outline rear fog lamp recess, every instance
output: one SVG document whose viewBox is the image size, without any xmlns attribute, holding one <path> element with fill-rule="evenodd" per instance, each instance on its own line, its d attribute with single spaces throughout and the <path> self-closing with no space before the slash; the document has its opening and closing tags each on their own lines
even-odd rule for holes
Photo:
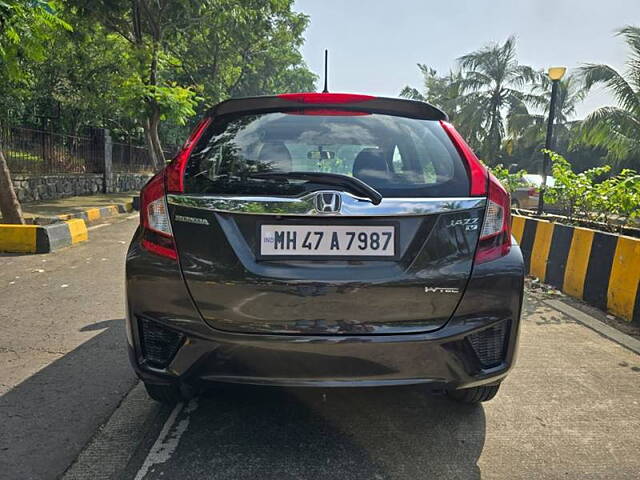
<svg viewBox="0 0 640 480">
<path fill-rule="evenodd" d="M 507 320 L 498 323 L 493 326 L 467 336 L 467 338 L 478 358 L 483 368 L 489 368 L 497 366 L 504 360 L 505 346 L 510 322 Z"/>
<path fill-rule="evenodd" d="M 184 335 L 167 328 L 144 317 L 138 317 L 139 322 L 140 340 L 143 357 L 150 367 L 159 368 L 165 368 L 171 361 L 183 343 L 184 339 Z"/>
</svg>

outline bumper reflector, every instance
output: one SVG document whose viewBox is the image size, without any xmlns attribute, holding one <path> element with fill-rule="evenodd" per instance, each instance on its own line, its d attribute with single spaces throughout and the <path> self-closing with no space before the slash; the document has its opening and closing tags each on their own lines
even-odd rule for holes
<svg viewBox="0 0 640 480">
<path fill-rule="evenodd" d="M 145 318 L 139 318 L 141 344 L 143 357 L 151 367 L 160 368 L 166 367 L 174 357 L 183 342 L 184 335 L 166 328 Z"/>
<path fill-rule="evenodd" d="M 491 327 L 472 334 L 467 337 L 483 368 L 490 368 L 498 365 L 503 361 L 504 355 L 505 343 L 509 322 L 503 321 Z"/>
</svg>

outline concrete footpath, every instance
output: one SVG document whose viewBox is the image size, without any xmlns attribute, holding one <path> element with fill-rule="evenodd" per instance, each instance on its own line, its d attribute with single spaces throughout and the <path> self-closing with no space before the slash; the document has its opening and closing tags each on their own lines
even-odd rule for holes
<svg viewBox="0 0 640 480">
<path fill-rule="evenodd" d="M 90 209 L 102 208 L 111 205 L 126 204 L 131 202 L 133 196 L 138 195 L 138 192 L 131 192 L 127 193 L 101 194 L 85 196 L 68 197 L 55 200 L 36 202 L 38 203 L 27 203 L 22 205 L 23 211 L 25 218 L 49 217 L 56 217 L 64 215 L 83 212 Z"/>
<path fill-rule="evenodd" d="M 465 406 L 425 394 L 420 387 L 365 389 L 284 389 L 230 386 L 214 390 L 172 410 L 149 400 L 129 369 L 125 350 L 122 285 L 124 255 L 137 221 L 120 217 L 94 231 L 88 243 L 43 256 L 0 256 L 0 479 L 9 479 L 272 479 L 558 479 L 636 479 L 640 468 L 640 355 L 586 326 L 577 319 L 553 307 L 560 297 L 532 291 L 527 294 L 518 363 L 494 400 L 481 406 Z"/>
<path fill-rule="evenodd" d="M 118 215 L 132 212 L 134 208 L 134 198 L 132 194 L 107 194 L 82 197 L 72 197 L 23 205 L 23 212 L 27 225 L 3 224 L 0 218 L 0 252 L 11 253 L 47 253 L 83 242 L 88 240 L 87 226 Z"/>
</svg>

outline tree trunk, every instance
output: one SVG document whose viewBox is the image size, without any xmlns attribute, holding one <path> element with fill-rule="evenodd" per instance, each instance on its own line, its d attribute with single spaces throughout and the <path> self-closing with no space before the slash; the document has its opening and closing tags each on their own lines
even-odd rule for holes
<svg viewBox="0 0 640 480">
<path fill-rule="evenodd" d="M 155 171 L 157 171 L 164 167 L 165 159 L 161 144 L 159 137 L 158 129 L 160 121 L 160 113 L 156 110 L 145 120 L 144 130 L 147 146 L 152 162 Z"/>
<path fill-rule="evenodd" d="M 151 119 L 147 118 L 144 124 L 144 134 L 148 152 L 152 165 L 154 172 L 156 172 L 159 170 L 158 165 L 159 165 L 159 161 L 156 155 L 154 144 L 151 133 L 150 120 Z"/>
<path fill-rule="evenodd" d="M 149 96 L 147 100 L 150 113 L 147 118 L 145 124 L 145 134 L 148 146 L 154 166 L 156 171 L 164 167 L 165 159 L 162 149 L 158 131 L 160 120 L 160 109 L 156 100 L 153 96 Z M 154 37 L 149 75 L 149 86 L 156 88 L 158 84 L 157 72 L 158 70 L 158 60 L 159 42 L 162 34 L 158 31 L 156 31 Z"/>
<path fill-rule="evenodd" d="M 164 167 L 166 161 L 159 136 L 160 113 L 156 112 L 151 117 L 149 122 L 150 124 L 150 138 L 153 145 L 154 151 L 159 164 L 160 168 Z"/>
<path fill-rule="evenodd" d="M 20 204 L 18 200 L 15 192 L 6 160 L 1 149 L 0 150 L 0 211 L 2 215 L 3 223 L 14 224 L 24 224 L 24 221 Z"/>
</svg>

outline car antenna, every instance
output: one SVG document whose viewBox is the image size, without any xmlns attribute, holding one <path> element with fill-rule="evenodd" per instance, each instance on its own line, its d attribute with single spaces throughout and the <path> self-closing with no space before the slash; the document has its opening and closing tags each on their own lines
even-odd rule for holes
<svg viewBox="0 0 640 480">
<path fill-rule="evenodd" d="M 324 70 L 324 88 L 322 93 L 329 93 L 328 88 L 328 51 L 329 50 L 325 49 Z"/>
</svg>

